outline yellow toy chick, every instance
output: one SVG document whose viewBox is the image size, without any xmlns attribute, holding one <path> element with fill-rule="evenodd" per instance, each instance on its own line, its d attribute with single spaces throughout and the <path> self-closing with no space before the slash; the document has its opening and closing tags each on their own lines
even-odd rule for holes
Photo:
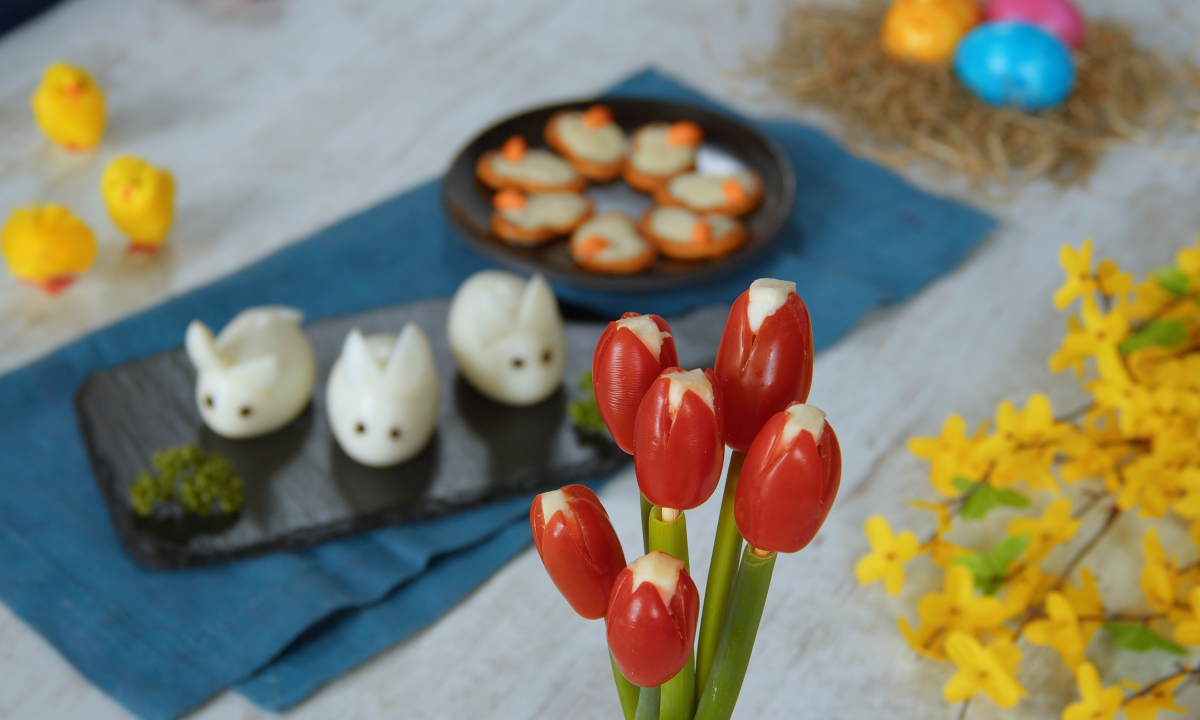
<svg viewBox="0 0 1200 720">
<path fill-rule="evenodd" d="M 101 190 L 110 216 L 115 225 L 131 239 L 130 252 L 156 253 L 163 242 L 173 220 L 174 182 L 170 171 L 157 169 L 143 160 L 129 156 L 121 156 L 112 161 L 104 172 L 101 182 Z"/>
<path fill-rule="evenodd" d="M 0 232 L 0 249 L 15 276 L 44 290 L 51 295 L 57 295 L 73 283 L 74 276 L 90 268 L 98 251 L 93 232 L 68 209 L 57 205 L 49 204 L 28 206 L 14 210 Z"/>
<path fill-rule="evenodd" d="M 60 63 L 54 63 L 47 68 L 40 85 L 31 98 L 35 118 L 42 131 L 53 141 L 72 151 L 83 151 L 95 147 L 101 139 L 105 124 L 105 101 L 104 94 L 88 73 L 81 69 Z"/>
</svg>

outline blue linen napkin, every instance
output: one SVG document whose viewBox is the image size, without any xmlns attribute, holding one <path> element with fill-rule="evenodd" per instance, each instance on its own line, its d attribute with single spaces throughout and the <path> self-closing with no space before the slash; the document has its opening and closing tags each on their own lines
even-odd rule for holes
<svg viewBox="0 0 1200 720">
<path fill-rule="evenodd" d="M 176 718 L 231 685 L 265 709 L 291 707 L 325 682 L 437 619 L 529 543 L 526 497 L 419 524 L 385 529 L 303 550 L 188 571 L 150 571 L 135 565 L 122 550 L 92 478 L 72 406 L 75 389 L 91 373 L 179 345 L 187 322 L 196 317 L 219 327 L 246 306 L 275 302 L 299 306 L 311 320 L 451 293 L 464 278 L 488 265 L 454 236 L 441 212 L 436 180 L 353 216 L 229 277 L 99 331 L 0 379 L 0 598 L 93 682 L 135 714 L 147 720 Z M 811 311 L 818 350 L 837 340 L 871 307 L 904 299 L 959 263 L 992 226 L 993 220 L 970 208 L 921 193 L 885 169 L 852 157 L 823 134 L 793 122 L 755 122 L 786 149 L 797 170 L 799 190 L 796 210 L 775 249 L 736 275 L 684 291 L 621 296 L 558 287 L 561 298 L 612 317 L 628 309 L 671 315 L 702 305 L 732 301 L 755 277 L 794 279 Z M 729 111 L 652 70 L 619 83 L 610 94 L 680 100 Z"/>
</svg>

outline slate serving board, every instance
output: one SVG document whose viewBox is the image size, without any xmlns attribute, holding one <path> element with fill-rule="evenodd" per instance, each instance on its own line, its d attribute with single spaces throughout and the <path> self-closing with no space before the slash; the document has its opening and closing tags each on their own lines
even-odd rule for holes
<svg viewBox="0 0 1200 720">
<path fill-rule="evenodd" d="M 481 133 L 458 154 L 442 182 L 442 199 L 448 219 L 462 238 L 476 250 L 496 262 L 524 273 L 540 272 L 553 281 L 589 289 L 612 292 L 652 292 L 702 283 L 740 268 L 770 246 L 790 216 L 796 195 L 796 176 L 788 156 L 776 142 L 736 118 L 693 105 L 658 100 L 631 98 L 595 98 L 544 106 L 504 119 Z M 741 248 L 722 258 L 703 260 L 675 260 L 661 255 L 647 271 L 631 275 L 607 275 L 584 270 L 571 259 L 565 237 L 531 247 L 508 244 L 492 235 L 490 225 L 493 191 L 476 178 L 475 166 L 482 153 L 499 148 L 509 136 L 521 135 L 531 147 L 545 147 L 543 133 L 547 120 L 561 110 L 584 110 L 599 101 L 611 110 L 615 121 L 629 134 L 647 123 L 691 120 L 701 127 L 705 135 L 697 157 L 697 172 L 723 173 L 746 167 L 756 172 L 763 182 L 763 199 L 755 209 L 742 218 L 750 237 Z M 638 192 L 619 179 L 607 184 L 591 184 L 586 191 L 598 214 L 611 210 L 621 210 L 637 221 L 653 203 L 650 195 Z"/>
<path fill-rule="evenodd" d="M 608 439 L 580 433 L 567 418 L 566 404 L 580 393 L 573 387 L 582 373 L 590 369 L 592 350 L 606 323 L 568 319 L 566 327 L 568 354 L 563 389 L 536 407 L 514 408 L 492 402 L 474 390 L 458 374 L 444 334 L 449 300 L 433 299 L 313 323 L 305 328 L 318 359 L 318 377 L 311 406 L 292 424 L 267 436 L 245 440 L 224 440 L 205 427 L 194 404 L 195 373 L 182 348 L 106 370 L 87 378 L 76 395 L 76 408 L 92 469 L 121 541 L 135 562 L 156 569 L 177 569 L 225 562 L 273 551 L 294 549 L 391 524 L 417 521 L 496 500 L 598 479 L 615 472 L 630 459 Z M 329 430 L 324 399 L 325 382 L 349 329 L 357 327 L 366 333 L 399 331 L 408 320 L 418 323 L 430 337 L 442 385 L 437 430 L 429 447 L 415 459 L 394 468 L 376 469 L 359 465 L 343 453 Z M 155 450 L 191 442 L 225 457 L 244 481 L 245 504 L 236 516 L 177 519 L 142 519 L 130 509 L 127 486 L 148 466 Z M 672 325 L 681 362 L 686 368 L 711 365 L 728 308 L 715 307 L 695 311 Z"/>
</svg>

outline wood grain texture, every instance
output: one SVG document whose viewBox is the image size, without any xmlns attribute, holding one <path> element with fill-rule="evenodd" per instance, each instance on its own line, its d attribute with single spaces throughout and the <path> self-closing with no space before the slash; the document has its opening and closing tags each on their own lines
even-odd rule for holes
<svg viewBox="0 0 1200 720">
<path fill-rule="evenodd" d="M 35 200 L 66 202 L 95 227 L 103 248 L 96 269 L 56 301 L 0 277 L 0 370 L 13 368 L 95 328 L 235 270 L 330 222 L 441 171 L 463 142 L 498 117 L 527 106 L 595 92 L 613 79 L 650 63 L 748 111 L 803 117 L 833 129 L 826 117 L 795 111 L 750 79 L 726 73 L 772 43 L 780 9 L 773 3 L 657 1 L 374 2 L 339 0 L 73 0 L 0 42 L 0 209 Z M 1189 135 L 1118 148 L 1106 158 L 1088 187 L 1065 190 L 1038 183 L 989 209 L 1004 220 L 1002 228 L 961 267 L 903 306 L 878 312 L 817 361 L 812 402 L 828 411 L 846 454 L 842 494 L 818 541 L 802 554 L 780 558 L 748 679 L 735 718 L 952 718 L 939 693 L 950 669 L 916 659 L 895 629 L 896 614 L 915 615 L 915 600 L 930 572 L 916 563 L 905 591 L 896 599 L 854 583 L 852 562 L 865 548 L 861 522 L 875 511 L 906 527 L 928 522 L 901 500 L 926 494 L 925 467 L 904 450 L 909 435 L 935 433 L 946 413 L 960 411 L 972 424 L 990 415 L 998 401 L 1042 389 L 1063 409 L 1080 400 L 1072 378 L 1049 374 L 1044 360 L 1058 343 L 1064 320 L 1051 308 L 1058 245 L 1094 236 L 1098 252 L 1140 271 L 1162 264 L 1200 229 L 1200 143 Z M 533 552 L 524 553 L 435 625 L 326 687 L 287 718 L 616 718 L 619 713 L 599 624 L 582 621 L 561 601 Z M 126 713 L 76 674 L 46 643 L 0 606 L 0 717 L 126 718 Z M 127 257 L 95 191 L 103 163 L 122 151 L 141 154 L 176 171 L 180 211 L 168 254 L 156 261 Z M 100 150 L 72 157 L 47 145 L 29 120 L 28 100 L 44 64 L 59 58 L 89 66 L 109 91 L 111 128 Z M 1091 16 L 1121 17 L 1138 26 L 1141 42 L 1190 52 L 1200 27 L 1200 6 L 1189 0 L 1080 2 Z M 1034 697 L 1006 714 L 979 700 L 969 718 L 1055 718 L 1073 695 L 1068 674 L 1049 650 L 1027 649 L 1024 676 Z M 628 473 L 601 494 L 627 547 L 639 545 L 635 484 Z M 696 577 L 704 578 L 717 509 L 713 503 L 689 514 Z M 196 718 L 261 718 L 269 716 L 227 692 L 196 713 Z M 1166 667 L 1166 657 L 1123 655 L 1106 677 L 1152 677 Z M 971 198 L 958 183 L 918 169 L 911 176 L 921 185 Z M 1118 562 L 1101 591 L 1122 593 Z M 1113 539 L 1128 542 L 1137 528 L 1130 522 Z M 1200 705 L 1194 689 L 1181 702 Z"/>
</svg>

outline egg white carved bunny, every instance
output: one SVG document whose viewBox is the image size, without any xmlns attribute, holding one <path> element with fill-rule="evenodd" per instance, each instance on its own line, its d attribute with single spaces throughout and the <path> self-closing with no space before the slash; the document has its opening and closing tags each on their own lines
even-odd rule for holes
<svg viewBox="0 0 1200 720">
<path fill-rule="evenodd" d="M 447 332 L 451 350 L 465 379 L 482 394 L 500 403 L 517 406 L 533 405 L 551 396 L 562 385 L 566 356 L 566 341 L 563 322 L 553 290 L 542 276 L 536 274 L 527 282 L 512 273 L 490 270 L 476 273 L 460 286 L 451 303 Z"/>
<path fill-rule="evenodd" d="M 430 341 L 419 326 L 410 321 L 399 335 L 379 334 L 366 337 L 356 328 L 350 331 L 344 343 L 342 353 L 333 366 L 326 388 L 326 400 L 330 424 L 335 438 L 346 454 L 361 464 L 374 467 L 386 467 L 406 461 L 419 454 L 432 438 L 436 425 L 439 391 L 438 377 Z"/>
<path fill-rule="evenodd" d="M 196 400 L 202 420 L 214 433 L 230 439 L 243 439 L 267 434 L 288 424 L 306 408 L 310 400 L 317 370 L 313 348 L 299 326 L 304 318 L 299 310 L 283 306 L 264 306 L 246 309 L 229 322 L 216 338 L 205 324 L 196 319 L 187 327 L 185 349 L 197 371 Z"/>
</svg>

